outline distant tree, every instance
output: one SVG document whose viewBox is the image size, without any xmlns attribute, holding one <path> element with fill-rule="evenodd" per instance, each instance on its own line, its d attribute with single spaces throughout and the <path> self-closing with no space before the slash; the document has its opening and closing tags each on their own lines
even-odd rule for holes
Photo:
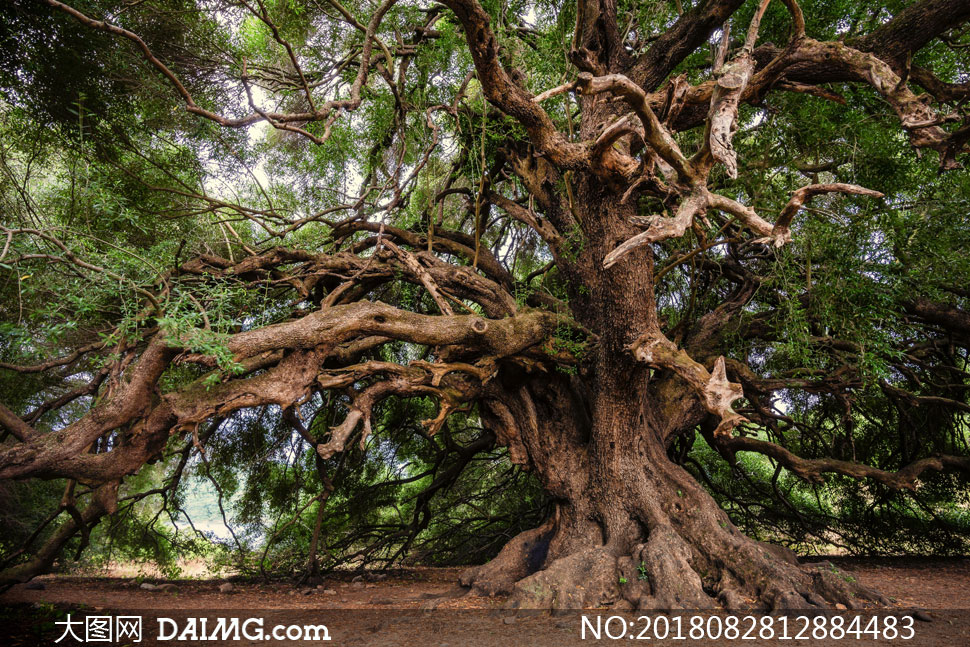
<svg viewBox="0 0 970 647">
<path fill-rule="evenodd" d="M 450 448 L 465 461 L 498 442 L 513 462 L 533 471 L 553 504 L 545 522 L 511 539 L 495 559 L 462 575 L 462 583 L 484 593 L 511 593 L 513 605 L 572 608 L 626 600 L 640 608 L 796 608 L 879 601 L 878 595 L 828 569 L 797 565 L 782 552 L 744 535 L 695 477 L 705 480 L 727 506 L 744 502 L 708 474 L 715 455 L 750 479 L 744 461 L 756 454 L 777 503 L 796 477 L 811 482 L 859 479 L 847 499 L 876 509 L 905 489 L 927 514 L 956 525 L 967 506 L 954 493 L 967 472 L 970 230 L 966 216 L 970 183 L 959 162 L 968 150 L 969 3 L 964 0 L 871 3 L 854 1 L 534 2 L 462 0 L 361 2 L 260 0 L 79 2 L 8 0 L 3 11 L 0 74 L 3 91 L 3 340 L 0 479 L 67 479 L 60 524 L 41 546 L 3 570 L 2 582 L 23 581 L 50 567 L 61 549 L 130 499 L 126 479 L 152 461 L 167 461 L 174 483 L 196 451 L 206 471 L 231 472 L 233 452 L 204 452 L 208 442 L 236 443 L 251 460 L 264 460 L 258 435 L 245 434 L 246 416 L 271 414 L 326 462 L 393 429 L 382 408 L 399 399 L 437 405 L 420 424 L 430 438 L 457 413 L 485 432 Z"/>
</svg>

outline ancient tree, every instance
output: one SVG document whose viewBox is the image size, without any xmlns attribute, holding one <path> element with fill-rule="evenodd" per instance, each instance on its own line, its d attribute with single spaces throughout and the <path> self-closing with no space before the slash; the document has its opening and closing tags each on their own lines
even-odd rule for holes
<svg viewBox="0 0 970 647">
<path fill-rule="evenodd" d="M 113 174 L 105 193 L 130 193 L 124 209 L 148 229 L 140 239 L 124 220 L 112 224 L 115 239 L 89 233 L 123 209 L 40 200 L 53 179 L 38 176 L 28 145 L 5 153 L 4 318 L 20 327 L 3 346 L 5 385 L 19 379 L 32 390 L 0 398 L 0 478 L 67 480 L 57 528 L 44 545 L 3 571 L 4 582 L 22 581 L 48 568 L 66 542 L 114 512 L 124 481 L 177 444 L 185 456 L 205 449 L 207 431 L 249 409 L 273 406 L 325 461 L 378 433 L 373 411 L 387 398 L 432 398 L 438 413 L 421 423 L 431 436 L 457 411 L 478 418 L 515 463 L 535 473 L 555 505 L 546 523 L 511 540 L 495 560 L 464 573 L 461 583 L 481 593 L 511 593 L 513 605 L 572 608 L 625 601 L 638 608 L 794 608 L 879 602 L 878 596 L 826 569 L 805 567 L 739 531 L 684 463 L 695 438 L 732 463 L 742 454 L 763 455 L 778 471 L 810 481 L 844 477 L 915 492 L 932 475 L 966 473 L 970 313 L 967 309 L 963 157 L 969 137 L 966 24 L 970 7 L 964 0 L 824 4 L 807 0 L 541 3 L 384 0 L 372 3 L 247 1 L 74 3 L 13 1 L 6 16 L 5 114 L 64 135 L 94 161 L 67 169 L 89 187 L 98 168 Z M 51 333 L 52 319 L 25 321 L 22 311 L 101 285 L 97 324 Z M 325 405 L 341 414 L 320 434 L 310 429 L 307 411 Z M 62 321 L 88 314 L 61 310 Z M 242 306 L 237 294 L 260 295 Z"/>
</svg>

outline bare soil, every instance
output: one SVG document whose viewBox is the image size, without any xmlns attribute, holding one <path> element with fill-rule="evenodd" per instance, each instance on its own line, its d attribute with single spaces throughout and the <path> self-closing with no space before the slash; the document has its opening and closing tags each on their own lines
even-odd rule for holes
<svg viewBox="0 0 970 647">
<path fill-rule="evenodd" d="M 561 646 L 581 642 L 581 615 L 613 615 L 609 608 L 556 616 L 536 612 L 504 610 L 502 598 L 469 596 L 456 585 L 459 569 L 413 569 L 395 572 L 376 582 L 352 573 L 332 575 L 314 586 L 286 582 L 232 581 L 233 591 L 225 594 L 218 589 L 227 580 L 174 580 L 177 591 L 145 591 L 134 580 L 53 576 L 38 578 L 46 588 L 33 591 L 20 584 L 0 595 L 0 607 L 6 609 L 2 624 L 10 625 L 12 617 L 30 626 L 63 617 L 65 612 L 117 614 L 127 612 L 158 616 L 220 615 L 218 610 L 228 610 L 242 617 L 261 615 L 288 623 L 326 623 L 336 645 L 420 645 L 424 647 L 525 644 Z M 848 559 L 832 558 L 842 572 L 850 572 L 862 582 L 894 600 L 901 616 L 912 609 L 922 609 L 933 622 L 916 622 L 916 640 L 877 641 L 858 639 L 836 641 L 802 640 L 801 645 L 859 645 L 906 644 L 933 647 L 970 646 L 970 559 L 892 558 Z M 668 641 L 673 645 L 791 645 L 794 641 L 680 641 Z M 7 644 L 37 644 L 37 636 L 11 634 L 5 638 L 0 627 L 0 642 Z M 296 641 L 272 644 L 320 644 Z M 270 644 L 242 641 L 228 644 Z M 148 635 L 142 644 L 154 644 Z M 191 644 L 174 641 L 166 644 Z"/>
</svg>

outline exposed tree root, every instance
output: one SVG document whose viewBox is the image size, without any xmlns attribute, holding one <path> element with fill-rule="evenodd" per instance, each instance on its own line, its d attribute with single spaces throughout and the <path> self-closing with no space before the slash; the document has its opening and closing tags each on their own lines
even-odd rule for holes
<svg viewBox="0 0 970 647">
<path fill-rule="evenodd" d="M 485 564 L 467 569 L 460 575 L 459 581 L 462 586 L 471 588 L 474 594 L 491 596 L 496 595 L 507 595 L 512 593 L 515 584 L 540 568 L 546 557 L 551 532 L 555 526 L 551 518 L 543 526 L 521 533 L 508 542 L 494 559 Z"/>
<path fill-rule="evenodd" d="M 562 610 L 589 608 L 613 603 L 618 597 L 617 559 L 607 547 L 593 547 L 553 561 L 546 569 L 535 573 L 517 583 L 508 604 L 512 608 L 536 608 Z"/>
<path fill-rule="evenodd" d="M 521 534 L 511 541 L 494 561 L 461 574 L 461 585 L 471 588 L 473 594 L 508 595 L 508 608 L 563 610 L 609 607 L 619 610 L 755 610 L 777 612 L 814 609 L 879 607 L 890 604 L 885 597 L 862 586 L 854 577 L 828 562 L 800 565 L 791 551 L 745 537 L 729 524 L 706 531 L 700 540 L 691 540 L 692 534 L 671 524 L 659 524 L 649 531 L 646 541 L 630 544 L 618 541 L 587 547 L 559 557 L 550 555 L 540 570 L 535 568 L 537 557 L 557 531 L 548 521 L 544 526 Z"/>
<path fill-rule="evenodd" d="M 692 555 L 689 547 L 670 526 L 660 526 L 651 532 L 646 544 L 637 546 L 634 551 L 633 558 L 636 563 L 637 579 L 649 585 L 649 591 L 644 590 L 636 600 L 629 600 L 641 609 L 703 609 L 715 606 L 709 595 L 705 592 L 701 576 L 691 567 Z"/>
</svg>

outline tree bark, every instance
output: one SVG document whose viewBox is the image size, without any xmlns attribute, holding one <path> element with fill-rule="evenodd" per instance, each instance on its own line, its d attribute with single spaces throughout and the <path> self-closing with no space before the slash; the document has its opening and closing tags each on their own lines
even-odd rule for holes
<svg viewBox="0 0 970 647">
<path fill-rule="evenodd" d="M 540 479 L 555 500 L 555 514 L 542 526 L 515 537 L 490 563 L 465 571 L 459 581 L 479 595 L 508 594 L 508 606 L 521 608 L 576 609 L 612 605 L 616 608 L 663 609 L 760 609 L 777 610 L 830 607 L 840 603 L 850 608 L 887 601 L 830 565 L 800 566 L 791 552 L 747 538 L 692 476 L 668 458 L 662 425 L 658 424 L 655 400 L 636 396 L 640 389 L 600 390 L 593 395 L 592 415 L 585 430 L 561 403 L 548 410 L 550 390 L 522 385 L 514 402 L 507 397 L 503 406 L 517 419 L 537 422 L 519 426 L 527 431 L 522 440 Z M 568 389 L 563 384 L 556 395 L 563 396 Z"/>
<path fill-rule="evenodd" d="M 460 582 L 480 595 L 508 594 L 511 607 L 573 609 L 613 605 L 617 608 L 664 609 L 748 608 L 778 610 L 881 603 L 881 596 L 858 585 L 853 578 L 828 567 L 803 567 L 786 551 L 746 537 L 688 472 L 668 459 L 667 447 L 679 435 L 692 432 L 708 416 L 686 382 L 637 360 L 629 348 L 643 334 L 657 327 L 653 287 L 653 259 L 649 246 L 632 250 L 621 264 L 602 270 L 598 263 L 635 229 L 628 223 L 635 212 L 607 185 L 591 175 L 578 178 L 578 201 L 584 236 L 574 269 L 589 289 L 571 299 L 574 317 L 598 337 L 578 377 L 502 373 L 502 382 L 492 385 L 485 403 L 485 422 L 497 428 L 499 439 L 509 445 L 512 460 L 531 466 L 555 501 L 555 513 L 543 526 L 515 537 L 491 563 L 465 571 Z M 605 121 L 604 109 L 590 104 L 584 112 Z"/>
</svg>

